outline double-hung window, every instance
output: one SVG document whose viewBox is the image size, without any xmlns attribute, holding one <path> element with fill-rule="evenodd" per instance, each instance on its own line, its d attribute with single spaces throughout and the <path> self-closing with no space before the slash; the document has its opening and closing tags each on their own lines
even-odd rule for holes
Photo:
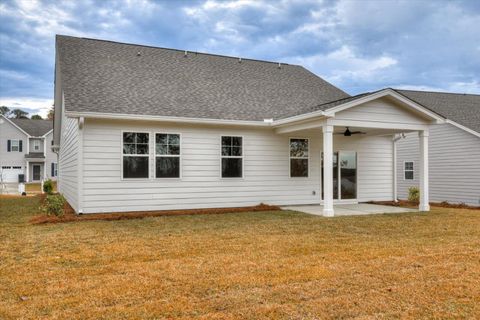
<svg viewBox="0 0 480 320">
<path fill-rule="evenodd" d="M 20 146 L 20 144 L 19 140 L 11 140 L 11 151 L 14 152 L 18 152 L 20 149 L 19 144 Z"/>
<path fill-rule="evenodd" d="M 404 162 L 404 179 L 407 180 L 413 180 L 414 178 L 414 165 L 413 161 L 408 161 Z"/>
<path fill-rule="evenodd" d="M 33 143 L 34 151 L 39 151 L 40 149 L 40 141 L 38 140 L 33 140 Z"/>
<path fill-rule="evenodd" d="M 221 174 L 222 178 L 243 178 L 243 138 L 238 136 L 221 136 Z"/>
<path fill-rule="evenodd" d="M 309 169 L 309 139 L 294 138 L 290 138 L 290 177 L 308 177 Z"/>
<path fill-rule="evenodd" d="M 156 178 L 179 178 L 180 176 L 181 159 L 180 158 L 181 153 L 180 136 L 179 134 L 161 133 L 157 133 L 155 136 L 155 174 Z"/>
<path fill-rule="evenodd" d="M 149 133 L 133 132 L 123 132 L 123 178 L 127 179 L 130 178 L 149 178 Z"/>
</svg>

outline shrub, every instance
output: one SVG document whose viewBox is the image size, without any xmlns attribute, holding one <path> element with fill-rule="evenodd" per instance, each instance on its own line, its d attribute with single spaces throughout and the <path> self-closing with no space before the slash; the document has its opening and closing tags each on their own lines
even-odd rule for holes
<svg viewBox="0 0 480 320">
<path fill-rule="evenodd" d="M 48 194 L 51 195 L 53 192 L 53 183 L 51 179 L 47 179 L 49 180 L 44 181 L 43 186 L 43 191 Z"/>
<path fill-rule="evenodd" d="M 408 200 L 412 202 L 419 202 L 420 192 L 418 187 L 410 187 L 408 190 Z"/>
<path fill-rule="evenodd" d="M 48 195 L 45 199 L 44 203 L 41 208 L 48 216 L 54 215 L 58 217 L 59 217 L 63 216 L 64 212 L 64 206 L 66 202 L 63 196 L 59 194 L 51 194 L 53 195 Z"/>
</svg>

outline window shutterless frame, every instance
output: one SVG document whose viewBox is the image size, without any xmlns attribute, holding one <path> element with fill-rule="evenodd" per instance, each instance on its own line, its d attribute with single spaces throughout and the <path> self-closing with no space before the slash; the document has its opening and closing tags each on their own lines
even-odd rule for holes
<svg viewBox="0 0 480 320">
<path fill-rule="evenodd" d="M 245 175 L 245 162 L 244 158 L 245 154 L 244 145 L 244 137 L 245 136 L 241 135 L 221 134 L 219 140 L 220 152 L 219 150 L 220 156 L 219 166 L 220 170 L 219 174 L 221 179 L 244 179 Z M 242 175 L 239 177 L 223 177 L 223 173 L 222 175 L 223 170 L 222 159 L 224 159 L 225 158 L 236 158 L 241 159 L 242 163 Z M 240 156 L 226 156 L 222 155 L 222 149 L 223 145 L 222 140 L 223 137 L 230 137 L 241 138 L 242 143 L 241 144 L 242 155 Z"/>
<path fill-rule="evenodd" d="M 162 180 L 167 179 L 182 179 L 183 168 L 182 167 L 182 152 L 183 147 L 182 142 L 182 134 L 177 132 L 161 131 L 163 132 L 154 132 L 153 135 L 154 160 L 154 179 Z M 178 135 L 179 137 L 179 143 L 180 151 L 178 155 L 167 155 L 157 154 L 156 145 L 157 144 L 156 137 L 157 134 Z M 179 159 L 179 177 L 157 177 L 157 170 L 156 163 L 157 157 L 178 157 Z"/>
<path fill-rule="evenodd" d="M 311 155 L 310 148 L 310 138 L 300 137 L 289 137 L 288 142 L 288 162 L 289 178 L 294 179 L 306 179 L 310 177 L 310 153 Z M 295 140 L 293 139 L 306 140 L 307 140 L 307 148 L 308 156 L 306 157 L 292 157 L 291 154 L 291 140 Z M 307 176 L 305 177 L 292 176 L 291 173 L 291 159 L 306 159 L 307 161 Z"/>
<path fill-rule="evenodd" d="M 140 180 L 149 180 L 151 176 L 151 172 L 150 168 L 151 162 L 151 151 L 152 145 L 151 132 L 132 129 L 133 130 L 121 130 L 120 141 L 121 169 L 121 180 L 131 181 Z M 124 144 L 123 139 L 124 133 L 144 133 L 148 135 L 149 143 L 148 142 L 149 150 L 148 154 L 139 154 L 141 155 L 133 154 L 124 154 L 123 151 Z M 148 175 L 147 177 L 137 178 L 126 178 L 123 176 L 124 168 L 123 161 L 125 156 L 134 156 L 147 157 L 148 159 Z"/>
<path fill-rule="evenodd" d="M 33 140 L 33 143 L 34 151 L 39 151 L 40 149 L 40 141 L 38 140 Z"/>
<path fill-rule="evenodd" d="M 414 180 L 414 161 L 404 161 L 403 164 L 403 180 Z M 406 175 L 407 172 L 411 172 L 412 174 L 412 178 L 407 178 Z M 411 170 L 409 167 L 407 170 L 407 163 L 410 164 L 411 162 Z"/>
</svg>

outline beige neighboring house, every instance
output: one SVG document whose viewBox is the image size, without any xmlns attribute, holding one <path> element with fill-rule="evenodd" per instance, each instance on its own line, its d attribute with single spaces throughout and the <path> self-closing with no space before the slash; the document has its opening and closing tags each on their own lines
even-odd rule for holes
<svg viewBox="0 0 480 320">
<path fill-rule="evenodd" d="M 43 120 L 19 119 L 10 119 L 0 115 L 0 181 L 4 183 L 19 183 L 19 175 L 23 175 L 25 182 L 39 182 L 47 178 L 56 179 L 57 175 L 57 156 L 51 149 L 53 138 L 53 121 Z"/>
</svg>

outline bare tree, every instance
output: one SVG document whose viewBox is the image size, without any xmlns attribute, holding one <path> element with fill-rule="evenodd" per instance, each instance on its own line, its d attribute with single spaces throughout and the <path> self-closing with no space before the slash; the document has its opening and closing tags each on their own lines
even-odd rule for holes
<svg viewBox="0 0 480 320">
<path fill-rule="evenodd" d="M 10 114 L 13 118 L 20 119 L 28 119 L 28 113 L 20 109 L 15 109 L 11 111 L 10 110 Z"/>
<path fill-rule="evenodd" d="M 0 115 L 4 115 L 5 117 L 8 116 L 9 112 L 10 114 L 10 109 L 6 106 L 0 106 Z"/>
</svg>

